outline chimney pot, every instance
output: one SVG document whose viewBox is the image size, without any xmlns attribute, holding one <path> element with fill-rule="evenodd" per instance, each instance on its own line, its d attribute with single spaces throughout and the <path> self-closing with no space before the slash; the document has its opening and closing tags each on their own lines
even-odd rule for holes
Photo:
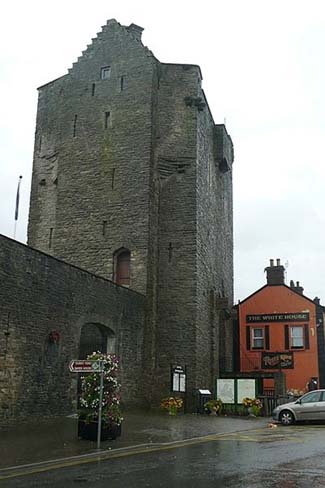
<svg viewBox="0 0 325 488">
<path fill-rule="evenodd" d="M 280 264 L 280 260 L 278 258 L 276 261 L 277 265 L 275 267 L 274 264 L 274 259 L 270 259 L 270 266 L 266 268 L 267 276 L 267 284 L 270 285 L 280 285 L 284 284 L 284 276 L 285 268 Z"/>
</svg>

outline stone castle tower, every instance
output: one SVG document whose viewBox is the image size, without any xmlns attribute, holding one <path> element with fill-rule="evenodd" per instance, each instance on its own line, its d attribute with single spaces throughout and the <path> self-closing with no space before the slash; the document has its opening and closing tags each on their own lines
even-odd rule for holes
<svg viewBox="0 0 325 488">
<path fill-rule="evenodd" d="M 172 363 L 186 367 L 188 393 L 199 387 L 213 387 L 213 381 L 220 368 L 228 371 L 232 365 L 232 334 L 227 312 L 233 301 L 233 241 L 232 178 L 233 146 L 225 126 L 215 124 L 201 85 L 202 77 L 199 66 L 160 63 L 141 41 L 142 28 L 132 23 L 128 28 L 110 19 L 66 75 L 39 88 L 39 92 L 28 235 L 28 244 L 58 258 L 147 295 L 147 316 L 144 332 L 143 364 L 147 395 L 154 400 L 170 392 L 170 370 Z"/>
</svg>

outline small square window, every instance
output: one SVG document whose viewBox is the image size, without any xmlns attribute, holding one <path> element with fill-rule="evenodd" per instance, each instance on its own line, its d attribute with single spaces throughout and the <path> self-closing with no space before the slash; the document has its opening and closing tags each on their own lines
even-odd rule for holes
<svg viewBox="0 0 325 488">
<path fill-rule="evenodd" d="M 109 66 L 105 66 L 107 67 L 102 67 L 100 73 L 100 77 L 102 80 L 107 79 L 109 79 L 111 74 L 111 67 Z"/>
</svg>

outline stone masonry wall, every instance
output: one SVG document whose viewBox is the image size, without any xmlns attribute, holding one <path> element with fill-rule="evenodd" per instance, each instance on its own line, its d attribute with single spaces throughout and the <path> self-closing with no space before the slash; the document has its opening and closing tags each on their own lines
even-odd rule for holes
<svg viewBox="0 0 325 488">
<path fill-rule="evenodd" d="M 232 173 L 231 168 L 233 159 L 223 147 L 219 150 L 222 140 L 216 138 L 214 122 L 203 91 L 199 88 L 197 97 L 201 104 L 198 109 L 197 150 L 197 178 L 196 182 L 197 208 L 197 283 L 197 347 L 196 352 L 197 364 L 197 383 L 212 390 L 214 386 L 214 380 L 220 369 L 231 368 L 232 350 L 231 323 L 226 321 L 226 314 L 225 309 L 230 309 L 233 302 L 233 252 L 232 185 Z M 221 166 L 218 150 L 223 158 L 226 154 L 229 168 Z M 222 308 L 218 307 L 219 298 L 224 298 Z"/>
<path fill-rule="evenodd" d="M 112 279 L 114 252 L 123 246 L 131 251 L 131 287 L 142 293 L 146 292 L 149 216 L 148 204 L 151 157 L 152 107 L 152 80 L 156 62 L 148 49 L 124 27 L 112 19 L 100 32 L 67 75 L 40 88 L 39 94 L 28 239 L 30 245 L 71 263 L 107 278 Z M 101 80 L 101 70 L 104 66 L 110 68 L 109 78 Z"/>
<path fill-rule="evenodd" d="M 131 288 L 146 295 L 146 311 L 143 335 L 144 377 L 148 402 L 155 404 L 162 396 L 170 393 L 170 366 L 174 363 L 187 367 L 187 389 L 190 395 L 198 387 L 212 387 L 214 378 L 220 367 L 229 369 L 232 360 L 231 331 L 226 322 L 225 309 L 232 304 L 233 271 L 232 202 L 232 182 L 231 177 L 232 143 L 223 126 L 215 126 L 201 87 L 201 72 L 199 66 L 160 63 L 140 41 L 141 28 L 125 28 L 113 20 L 107 23 L 66 76 L 40 88 L 35 145 L 29 228 L 29 244 L 108 279 L 112 277 L 114 251 L 124 246 L 131 251 Z M 102 80 L 100 74 L 103 67 L 110 68 L 110 78 Z"/>
<path fill-rule="evenodd" d="M 115 334 L 115 350 L 120 360 L 120 373 L 122 385 L 122 400 L 127 405 L 142 405 L 145 386 L 142 382 L 143 325 L 144 319 L 145 297 L 87 272 L 64 263 L 47 255 L 0 235 L 0 424 L 27 418 L 31 416 L 39 417 L 68 414 L 75 410 L 76 396 L 77 374 L 69 372 L 68 366 L 71 359 L 78 359 L 80 334 L 84 324 L 95 324 Z M 49 333 L 56 330 L 60 336 L 58 344 L 49 342 Z"/>
<path fill-rule="evenodd" d="M 161 389 L 159 394 L 164 395 L 170 393 L 170 364 L 180 364 L 187 367 L 189 392 L 195 387 L 194 383 L 196 366 L 195 349 L 195 312 L 196 308 L 195 285 L 196 241 L 196 204 L 195 200 L 196 156 L 196 114 L 185 102 L 185 98 L 196 94 L 199 77 L 199 68 L 195 66 L 162 64 L 161 68 L 158 97 L 157 142 L 155 154 L 159 179 L 159 253 L 158 286 L 158 324 L 156 338 L 157 349 L 156 368 L 156 375 Z"/>
</svg>

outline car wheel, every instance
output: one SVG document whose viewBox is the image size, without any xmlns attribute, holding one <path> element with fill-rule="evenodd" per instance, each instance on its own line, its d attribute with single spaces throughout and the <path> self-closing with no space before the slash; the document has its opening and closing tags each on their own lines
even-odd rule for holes
<svg viewBox="0 0 325 488">
<path fill-rule="evenodd" d="M 288 410 L 284 410 L 280 415 L 280 420 L 283 425 L 289 425 L 293 424 L 295 419 L 294 418 L 293 414 L 289 411 Z"/>
</svg>

